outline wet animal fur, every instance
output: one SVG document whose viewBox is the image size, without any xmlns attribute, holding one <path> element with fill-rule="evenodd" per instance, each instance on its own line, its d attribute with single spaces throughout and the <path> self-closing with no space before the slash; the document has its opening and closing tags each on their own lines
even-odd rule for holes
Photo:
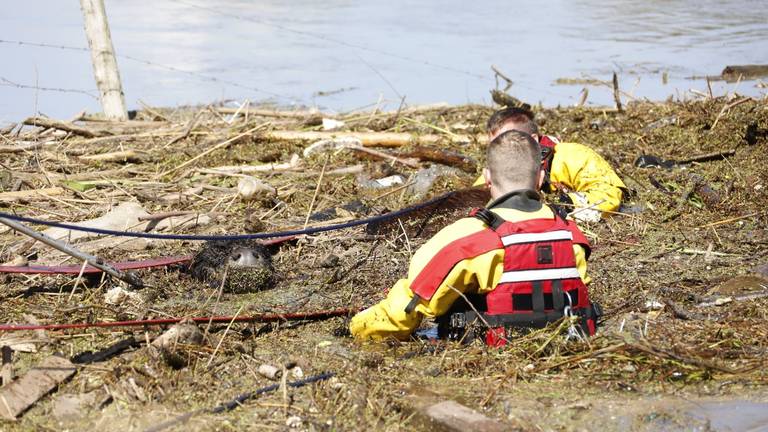
<svg viewBox="0 0 768 432">
<path fill-rule="evenodd" d="M 441 229 L 457 220 L 467 216 L 473 208 L 486 206 L 491 197 L 488 188 L 475 188 L 457 190 L 444 200 L 404 215 L 399 218 L 368 225 L 367 230 L 368 234 L 385 234 L 399 232 L 405 229 L 409 238 L 430 238 Z"/>
<path fill-rule="evenodd" d="M 270 250 L 258 241 L 254 240 L 240 240 L 236 241 L 207 241 L 193 259 L 190 265 L 190 274 L 194 277 L 209 284 L 212 288 L 219 288 L 226 274 L 223 288 L 224 292 L 241 293 L 254 292 L 270 288 L 274 280 L 274 269 L 272 265 Z M 262 264 L 252 267 L 229 266 L 230 258 L 239 248 L 249 248 Z"/>
</svg>

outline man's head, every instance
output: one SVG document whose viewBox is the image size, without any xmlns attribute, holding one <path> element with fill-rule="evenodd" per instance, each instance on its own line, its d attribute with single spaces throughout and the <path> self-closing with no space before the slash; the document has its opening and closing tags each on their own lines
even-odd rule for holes
<svg viewBox="0 0 768 432">
<path fill-rule="evenodd" d="M 492 198 L 497 198 L 509 192 L 519 189 L 531 189 L 538 190 L 544 174 L 541 168 L 541 152 L 539 144 L 531 135 L 517 130 L 510 130 L 502 133 L 491 141 L 487 149 L 487 160 L 484 175 L 487 184 L 490 188 Z"/>
<path fill-rule="evenodd" d="M 533 136 L 537 141 L 539 136 L 539 131 L 534 119 L 534 115 L 529 109 L 511 107 L 499 110 L 492 114 L 487 123 L 487 131 L 490 142 L 505 131 L 514 130 L 521 131 Z"/>
</svg>

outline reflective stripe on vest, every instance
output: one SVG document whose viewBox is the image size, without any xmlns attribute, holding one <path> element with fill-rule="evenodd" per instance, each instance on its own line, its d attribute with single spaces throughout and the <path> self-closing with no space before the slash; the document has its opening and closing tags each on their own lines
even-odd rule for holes
<svg viewBox="0 0 768 432">
<path fill-rule="evenodd" d="M 506 283 L 537 281 L 548 280 L 571 279 L 580 278 L 580 274 L 577 268 L 573 267 L 568 268 L 546 269 L 530 270 L 512 271 L 504 272 L 499 280 L 499 284 Z"/>
<path fill-rule="evenodd" d="M 573 240 L 573 235 L 571 231 L 565 230 L 558 230 L 554 231 L 539 233 L 526 233 L 506 235 L 501 237 L 502 242 L 505 247 L 514 244 L 562 240 Z"/>
</svg>

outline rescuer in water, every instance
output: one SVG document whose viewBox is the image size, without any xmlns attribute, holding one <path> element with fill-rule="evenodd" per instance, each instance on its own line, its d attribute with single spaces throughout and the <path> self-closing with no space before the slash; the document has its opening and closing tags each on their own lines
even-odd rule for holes
<svg viewBox="0 0 768 432">
<path fill-rule="evenodd" d="M 587 291 L 586 259 L 590 249 L 587 240 L 572 221 L 566 221 L 541 202 L 539 190 L 546 174 L 541 168 L 541 147 L 530 134 L 511 129 L 495 137 L 488 146 L 484 179 L 493 200 L 486 209 L 473 210 L 470 217 L 463 218 L 441 230 L 413 255 L 407 278 L 399 280 L 381 302 L 357 314 L 351 319 L 350 330 L 355 338 L 379 340 L 391 337 L 403 340 L 408 338 L 424 317 L 435 318 L 442 322 L 443 333 L 454 331 L 464 323 L 476 322 L 475 311 L 461 306 L 467 303 L 459 294 L 467 294 L 490 328 L 485 334 L 486 342 L 492 345 L 503 345 L 505 330 L 511 327 L 542 327 L 567 315 L 576 315 L 583 333 L 594 334 L 597 311 L 590 302 Z"/>
<path fill-rule="evenodd" d="M 494 113 L 487 122 L 487 131 L 490 142 L 499 135 L 510 130 L 518 130 L 532 135 L 539 143 L 542 149 L 543 168 L 547 173 L 541 189 L 546 192 L 560 192 L 559 196 L 555 203 L 563 214 L 570 213 L 571 217 L 579 221 L 592 222 L 600 221 L 600 217 L 619 210 L 625 185 L 605 159 L 586 145 L 570 142 L 559 142 L 556 138 L 540 134 L 532 112 L 522 108 L 505 108 Z M 478 187 L 486 182 L 482 175 L 474 184 Z"/>
</svg>

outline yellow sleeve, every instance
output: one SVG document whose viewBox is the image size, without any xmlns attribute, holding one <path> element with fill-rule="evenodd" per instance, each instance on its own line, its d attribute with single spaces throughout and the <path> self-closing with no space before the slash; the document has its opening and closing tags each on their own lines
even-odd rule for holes
<svg viewBox="0 0 768 432">
<path fill-rule="evenodd" d="M 431 260 L 448 246 L 454 240 L 484 229 L 483 223 L 475 219 L 462 219 L 439 232 L 413 255 L 409 268 L 408 278 L 399 280 L 393 287 L 384 300 L 354 316 L 350 324 L 350 330 L 353 336 L 359 339 L 367 339 L 380 340 L 391 337 L 403 340 L 408 338 L 424 317 L 434 318 L 445 313 L 460 296 L 451 287 L 463 292 L 472 293 L 477 292 L 482 293 L 487 292 L 495 287 L 503 271 L 503 249 L 496 249 L 471 258 L 465 259 L 456 264 L 442 281 L 430 300 L 422 300 L 409 315 L 404 310 L 414 296 L 410 287 L 411 283 Z"/>
<path fill-rule="evenodd" d="M 576 266 L 579 272 L 580 276 L 582 280 L 585 284 L 590 284 L 591 280 L 587 273 L 587 265 L 586 254 L 584 248 L 580 245 L 574 244 L 573 248 L 574 252 Z"/>
<path fill-rule="evenodd" d="M 609 211 L 617 211 L 620 205 L 625 185 L 605 159 L 592 149 L 582 144 L 562 142 L 557 144 L 552 164 L 550 179 L 552 183 L 560 183 L 572 191 L 584 194 L 589 205 L 594 205 L 594 208 L 604 212 Z M 575 194 L 572 199 L 577 206 L 580 201 Z"/>
</svg>

